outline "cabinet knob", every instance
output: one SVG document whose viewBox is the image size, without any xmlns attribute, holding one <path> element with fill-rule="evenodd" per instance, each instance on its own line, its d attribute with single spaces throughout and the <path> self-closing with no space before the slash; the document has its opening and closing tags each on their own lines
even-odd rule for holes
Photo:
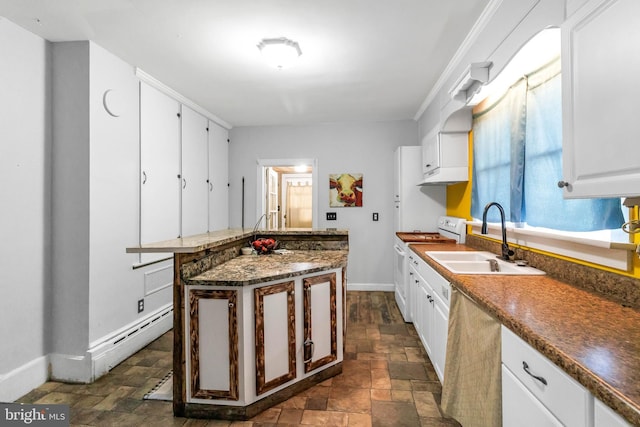
<svg viewBox="0 0 640 427">
<path fill-rule="evenodd" d="M 560 188 L 570 187 L 570 183 L 560 180 L 562 181 L 558 181 L 557 186 Z"/>
</svg>

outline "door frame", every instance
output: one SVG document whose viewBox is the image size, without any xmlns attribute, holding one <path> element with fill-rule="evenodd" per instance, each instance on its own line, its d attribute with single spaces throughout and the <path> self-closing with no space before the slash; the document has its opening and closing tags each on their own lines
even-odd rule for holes
<svg viewBox="0 0 640 427">
<path fill-rule="evenodd" d="M 312 184 L 312 228 L 318 228 L 318 217 L 317 213 L 318 209 L 318 163 L 317 159 L 309 158 L 297 158 L 295 159 L 258 159 L 257 161 L 256 212 L 255 221 L 266 213 L 266 205 L 265 194 L 266 186 L 264 170 L 265 167 L 278 167 L 276 166 L 293 167 L 303 165 L 311 166 Z"/>
</svg>

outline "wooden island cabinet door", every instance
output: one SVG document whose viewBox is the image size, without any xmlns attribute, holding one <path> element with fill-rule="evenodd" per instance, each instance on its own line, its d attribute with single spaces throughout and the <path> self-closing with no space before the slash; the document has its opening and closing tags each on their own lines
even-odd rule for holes
<svg viewBox="0 0 640 427">
<path fill-rule="evenodd" d="M 294 295 L 294 280 L 257 288 L 254 291 L 255 324 L 256 378 L 256 390 L 259 395 L 296 378 L 295 300 Z"/>
<path fill-rule="evenodd" d="M 337 360 L 337 323 L 336 300 L 336 273 L 329 273 L 318 276 L 303 278 L 304 299 L 303 297 L 304 313 L 304 364 L 306 373 Z"/>
<path fill-rule="evenodd" d="M 234 290 L 191 289 L 189 293 L 190 319 L 189 331 L 190 349 L 190 374 L 191 398 L 211 399 L 238 400 L 239 393 L 238 362 L 238 292 Z"/>
</svg>

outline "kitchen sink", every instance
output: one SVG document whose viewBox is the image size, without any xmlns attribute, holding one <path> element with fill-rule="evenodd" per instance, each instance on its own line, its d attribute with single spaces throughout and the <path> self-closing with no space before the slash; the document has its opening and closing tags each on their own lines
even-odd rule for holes
<svg viewBox="0 0 640 427">
<path fill-rule="evenodd" d="M 468 251 L 464 252 L 446 251 L 428 251 L 424 253 L 445 268 L 454 273 L 459 274 L 477 274 L 500 275 L 543 275 L 547 273 L 527 265 L 522 265 L 500 259 L 494 254 L 490 252 L 480 251 Z M 493 264 L 498 267 L 496 271 L 492 271 L 492 261 L 496 261 Z"/>
</svg>

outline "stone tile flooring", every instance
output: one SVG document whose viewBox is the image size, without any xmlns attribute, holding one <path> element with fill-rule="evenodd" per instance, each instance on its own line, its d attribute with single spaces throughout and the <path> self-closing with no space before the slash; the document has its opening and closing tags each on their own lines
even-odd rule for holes
<svg viewBox="0 0 640 427">
<path fill-rule="evenodd" d="M 102 378 L 91 384 L 83 385 L 48 382 L 17 400 L 26 403 L 55 403 L 70 404 L 71 426 L 245 426 L 263 427 L 274 426 L 319 426 L 326 427 L 349 426 L 460 426 L 455 420 L 443 416 L 439 406 L 441 387 L 434 370 L 411 324 L 405 324 L 390 292 L 351 292 L 347 292 L 347 334 L 343 373 L 320 384 L 260 414 L 250 421 L 240 422 L 178 418 L 173 417 L 171 402 L 143 400 L 143 396 L 153 388 L 171 369 L 173 336 L 171 330 L 123 362 Z"/>
</svg>

